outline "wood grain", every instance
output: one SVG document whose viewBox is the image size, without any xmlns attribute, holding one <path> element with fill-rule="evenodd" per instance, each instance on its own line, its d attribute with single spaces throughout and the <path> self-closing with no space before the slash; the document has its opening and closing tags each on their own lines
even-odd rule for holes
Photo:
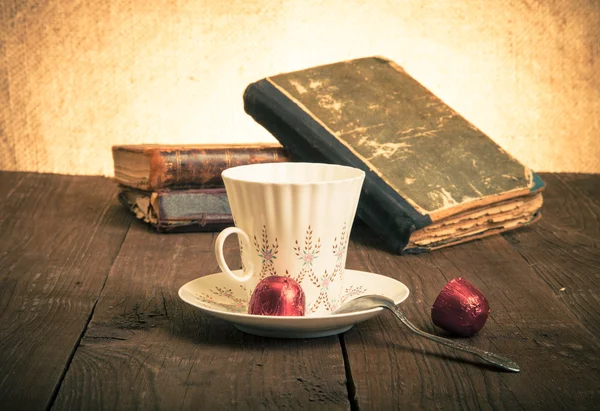
<svg viewBox="0 0 600 411">
<path fill-rule="evenodd" d="M 17 173 L 2 173 L 0 236 L 0 400 L 1 409 L 43 409 L 50 405 L 99 295 L 114 259 L 126 234 L 131 217 L 115 202 L 116 189 L 108 179 L 96 177 L 89 178 Z"/>
<path fill-rule="evenodd" d="M 181 301 L 177 295 L 178 288 L 195 277 L 219 271 L 214 255 L 214 236 L 208 233 L 157 235 L 140 224 L 133 224 L 112 270 L 93 318 L 70 367 L 56 401 L 55 409 L 209 409 L 349 409 L 344 364 L 338 338 L 334 337 L 312 340 L 283 340 L 254 337 L 237 331 L 231 324 L 209 317 Z M 240 261 L 232 239 L 225 255 L 234 268 Z"/>
<path fill-rule="evenodd" d="M 3 211 L 4 207 L 8 205 L 8 200 L 15 192 L 17 188 L 26 177 L 27 175 L 26 173 L 16 172 L 1 172 L 0 177 L 0 211 Z M 0 212 L 0 219 L 0 223 L 6 219 L 10 218 L 10 215 L 3 212 Z"/>
<path fill-rule="evenodd" d="M 502 373 L 471 357 L 410 334 L 388 313 L 358 325 L 343 336 L 313 340 L 283 340 L 254 337 L 238 332 L 231 324 L 207 316 L 178 299 L 177 289 L 192 278 L 219 271 L 213 255 L 214 235 L 209 233 L 159 235 L 131 216 L 117 201 L 115 183 L 103 178 L 1 172 L 0 177 L 0 409 L 18 409 L 292 409 L 594 409 L 600 400 L 600 337 L 598 284 L 600 221 L 600 177 L 587 175 L 543 175 L 548 184 L 542 222 L 530 228 L 422 255 L 401 257 L 387 252 L 377 235 L 361 223 L 353 228 L 347 266 L 391 276 L 407 284 L 412 294 L 402 306 L 408 317 L 423 330 L 444 335 L 430 320 L 430 306 L 443 286 L 449 279 L 460 276 L 474 283 L 488 298 L 492 311 L 484 330 L 465 342 L 511 357 L 523 367 L 520 374 Z M 233 239 L 227 243 L 227 257 L 234 267 L 240 263 Z"/>
<path fill-rule="evenodd" d="M 566 175 L 555 175 L 547 174 L 542 176 L 547 182 L 548 187 L 544 195 L 543 217 L 539 224 L 527 229 L 506 233 L 504 237 L 550 287 L 556 299 L 562 302 L 567 309 L 571 310 L 584 325 L 596 336 L 600 335 L 600 187 L 598 176 L 576 174 Z"/>
<path fill-rule="evenodd" d="M 433 326 L 430 317 L 430 308 L 443 285 L 453 277 L 463 277 L 475 284 L 488 298 L 492 312 L 484 330 L 466 341 L 480 348 L 491 350 L 516 360 L 523 368 L 520 374 L 498 372 L 466 354 L 461 354 L 411 334 L 391 314 L 384 314 L 371 321 L 359 325 L 344 335 L 344 343 L 356 393 L 356 402 L 360 409 L 414 408 L 419 409 L 564 409 L 593 407 L 600 398 L 597 388 L 600 384 L 600 346 L 598 335 L 590 333 L 576 316 L 564 307 L 549 287 L 503 238 L 499 236 L 427 254 L 398 258 L 383 251 L 359 228 L 348 261 L 349 268 L 363 269 L 391 276 L 405 283 L 411 291 L 411 296 L 402 306 L 408 317 L 420 328 L 433 333 L 445 334 Z"/>
</svg>

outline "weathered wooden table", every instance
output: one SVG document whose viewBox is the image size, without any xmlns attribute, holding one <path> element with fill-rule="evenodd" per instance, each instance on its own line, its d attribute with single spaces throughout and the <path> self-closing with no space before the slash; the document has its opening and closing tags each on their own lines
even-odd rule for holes
<svg viewBox="0 0 600 411">
<path fill-rule="evenodd" d="M 476 284 L 488 298 L 493 312 L 484 329 L 466 342 L 513 358 L 523 367 L 520 374 L 500 372 L 472 358 L 408 333 L 387 311 L 340 336 L 308 340 L 265 339 L 244 334 L 226 322 L 209 317 L 178 299 L 177 289 L 191 279 L 219 271 L 213 253 L 214 234 L 157 235 L 125 211 L 116 200 L 116 184 L 104 178 L 2 172 L 0 176 L 0 409 L 52 410 L 148 409 L 371 409 L 599 409 L 600 403 L 600 176 L 553 174 L 542 175 L 548 184 L 542 221 L 533 227 L 423 255 L 402 257 L 389 254 L 368 227 L 354 225 L 347 267 L 389 275 L 405 283 L 412 292 L 402 308 L 420 328 L 438 333 L 430 319 L 430 306 L 447 280 L 461 276 Z M 227 260 L 240 263 L 236 249 L 231 246 Z"/>
</svg>

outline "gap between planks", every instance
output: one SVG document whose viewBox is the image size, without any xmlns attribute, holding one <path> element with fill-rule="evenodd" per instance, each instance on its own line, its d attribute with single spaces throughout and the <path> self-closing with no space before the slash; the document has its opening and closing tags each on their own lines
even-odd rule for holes
<svg viewBox="0 0 600 411">
<path fill-rule="evenodd" d="M 101 287 L 97 295 L 89 315 L 83 328 L 67 360 L 59 378 L 59 380 L 51 394 L 51 395 L 45 410 L 48 411 L 52 409 L 58 395 L 77 351 L 80 346 L 82 340 L 85 335 L 92 320 L 99 301 L 102 295 L 113 267 L 121 251 L 121 250 L 131 228 L 131 220 L 128 225 L 128 228 L 119 245 L 119 249 L 112 262 L 111 267 L 106 274 Z M 103 216 L 110 205 L 108 202 L 103 214 Z"/>
<path fill-rule="evenodd" d="M 338 335 L 340 345 L 342 353 L 343 359 L 346 378 L 346 386 L 348 395 L 348 399 L 350 406 L 350 411 L 356 411 L 360 410 L 356 390 L 356 386 L 352 375 L 352 371 L 348 353 L 344 338 L 344 333 Z"/>
</svg>

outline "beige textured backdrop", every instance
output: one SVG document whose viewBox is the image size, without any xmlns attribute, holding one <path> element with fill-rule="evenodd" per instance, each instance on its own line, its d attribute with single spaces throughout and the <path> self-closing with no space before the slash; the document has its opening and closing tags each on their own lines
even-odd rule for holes
<svg viewBox="0 0 600 411">
<path fill-rule="evenodd" d="M 62 1 L 0 0 L 0 169 L 85 174 L 112 174 L 111 144 L 153 142 L 174 143 L 276 141 L 244 113 L 241 96 L 246 84 L 268 75 L 351 58 L 378 54 L 390 57 L 524 163 L 539 171 L 600 172 L 600 0 L 375 0 L 221 1 L 182 0 L 160 1 L 130 0 Z"/>
</svg>

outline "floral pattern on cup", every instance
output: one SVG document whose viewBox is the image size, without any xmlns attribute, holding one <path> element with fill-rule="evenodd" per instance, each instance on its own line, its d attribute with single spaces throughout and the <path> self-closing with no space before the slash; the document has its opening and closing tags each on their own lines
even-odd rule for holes
<svg viewBox="0 0 600 411">
<path fill-rule="evenodd" d="M 329 286 L 334 279 L 337 273 L 335 270 L 328 274 L 326 269 L 324 273 L 319 282 L 315 284 L 319 289 L 320 287 L 320 292 L 316 300 L 312 304 L 308 304 L 306 308 L 309 312 L 314 312 L 323 304 L 327 310 L 330 310 L 329 291 Z"/>
<path fill-rule="evenodd" d="M 344 267 L 343 266 L 344 256 L 344 252 L 347 248 L 349 238 L 348 237 L 346 232 L 347 226 L 345 222 L 344 224 L 338 241 L 338 237 L 334 238 L 334 244 L 332 248 L 333 253 L 336 258 L 336 263 L 335 270 L 339 276 L 340 280 L 344 279 L 343 278 Z"/>
<path fill-rule="evenodd" d="M 301 247 L 297 239 L 295 242 L 294 251 L 296 256 L 303 261 L 302 267 L 300 273 L 294 278 L 298 283 L 302 283 L 307 274 L 310 275 L 314 275 L 313 267 L 313 263 L 319 256 L 321 244 L 320 236 L 314 244 L 313 241 L 313 232 L 310 225 L 309 225 L 306 231 L 304 243 Z"/>
<path fill-rule="evenodd" d="M 313 263 L 318 259 L 321 251 L 321 240 L 319 236 L 314 241 L 313 230 L 310 225 L 306 230 L 303 244 L 296 240 L 293 250 L 298 259 L 303 262 L 300 272 L 296 274 L 290 274 L 287 269 L 284 274 L 292 278 L 301 284 L 307 279 L 320 290 L 316 300 L 307 306 L 308 312 L 314 312 L 322 306 L 331 311 L 331 305 L 334 300 L 330 300 L 329 286 L 336 278 L 343 281 L 344 263 L 344 252 L 347 248 L 349 239 L 347 232 L 347 223 L 343 223 L 340 235 L 335 237 L 331 252 L 337 257 L 334 269 L 328 273 L 326 269 L 323 274 L 319 275 L 315 272 Z M 259 278 L 263 279 L 268 276 L 276 274 L 273 260 L 277 259 L 278 245 L 276 237 L 273 243 L 269 242 L 267 229 L 264 224 L 260 235 L 261 241 L 254 234 L 254 244 L 256 251 L 261 258 L 262 262 Z"/>
<path fill-rule="evenodd" d="M 256 251 L 263 261 L 259 278 L 263 279 L 268 276 L 276 275 L 274 265 L 274 261 L 277 257 L 278 251 L 278 243 L 276 237 L 273 243 L 269 242 L 266 226 L 263 225 L 261 236 L 261 240 L 260 244 L 255 234 L 254 237 L 254 244 Z"/>
<path fill-rule="evenodd" d="M 329 311 L 333 310 L 332 306 L 338 301 L 342 301 L 343 295 L 339 299 L 330 296 L 330 284 L 336 279 L 343 280 L 344 264 L 344 253 L 347 248 L 349 239 L 347 231 L 347 223 L 344 223 L 339 235 L 335 236 L 331 251 L 336 258 L 335 268 L 329 273 L 326 269 L 322 275 L 318 275 L 314 269 L 314 263 L 319 257 L 321 250 L 321 240 L 319 236 L 314 241 L 313 230 L 310 225 L 306 230 L 303 244 L 296 240 L 293 250 L 298 259 L 302 261 L 302 267 L 299 273 L 291 275 L 287 269 L 285 275 L 292 278 L 302 285 L 306 278 L 319 290 L 319 294 L 314 302 L 307 305 L 307 312 L 316 312 L 322 305 Z M 261 280 L 268 276 L 277 275 L 274 263 L 280 248 L 276 237 L 273 243 L 269 241 L 267 227 L 263 225 L 260 236 L 260 241 L 256 234 L 252 237 L 255 249 L 262 261 L 259 277 Z"/>
<path fill-rule="evenodd" d="M 334 237 L 334 243 L 332 247 L 332 253 L 337 257 L 335 266 L 333 271 L 328 274 L 326 269 L 322 277 L 319 278 L 315 275 L 309 277 L 312 283 L 320 289 L 320 293 L 315 301 L 307 306 L 307 310 L 310 312 L 315 312 L 322 305 L 329 311 L 333 311 L 332 303 L 336 298 L 331 299 L 329 285 L 337 278 L 341 281 L 343 280 L 344 264 L 344 252 L 347 248 L 348 243 L 347 224 L 344 222 L 340 236 Z"/>
<path fill-rule="evenodd" d="M 339 298 L 333 298 L 329 299 L 329 295 L 326 293 L 321 294 L 317 300 L 314 304 L 310 304 L 306 306 L 307 311 L 312 312 L 316 311 L 321 304 L 326 305 L 330 311 L 334 311 L 338 308 L 350 298 L 356 296 L 365 295 L 368 291 L 362 286 L 349 286 L 343 290 Z"/>
</svg>

